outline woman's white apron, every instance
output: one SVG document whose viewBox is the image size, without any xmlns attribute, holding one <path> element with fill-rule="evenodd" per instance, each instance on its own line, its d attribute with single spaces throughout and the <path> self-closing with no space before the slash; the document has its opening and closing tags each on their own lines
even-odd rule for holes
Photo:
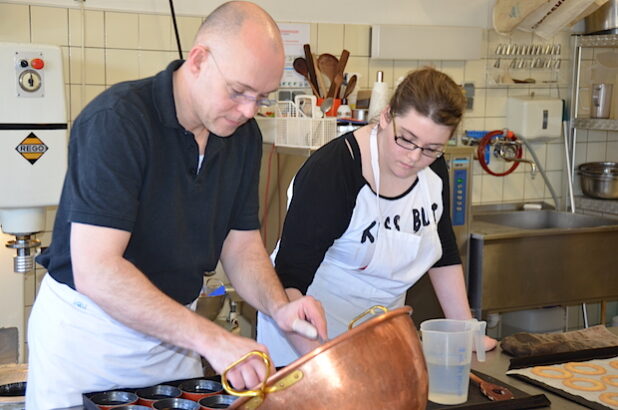
<svg viewBox="0 0 618 410">
<path fill-rule="evenodd" d="M 357 266 L 346 266 L 333 258 L 328 257 L 328 253 L 317 270 L 313 281 L 307 291 L 307 295 L 312 295 L 322 303 L 326 313 L 329 338 L 333 338 L 346 331 L 350 321 L 358 315 L 374 305 L 383 305 L 392 310 L 404 305 L 406 292 L 443 254 L 435 220 L 428 218 L 431 222 L 417 233 L 402 232 L 383 222 L 380 210 L 380 197 L 376 194 L 377 213 L 376 220 L 378 227 L 374 252 L 366 267 L 360 270 Z M 267 346 L 276 366 L 284 366 L 300 357 L 271 317 L 259 313 L 257 333 L 259 342 Z M 371 132 L 370 143 L 371 161 L 378 192 L 380 185 L 380 172 L 378 160 L 377 126 Z M 428 192 L 426 170 L 422 170 L 417 175 L 419 180 L 415 189 L 419 189 L 424 198 L 425 209 L 431 209 L 431 200 Z"/>
</svg>

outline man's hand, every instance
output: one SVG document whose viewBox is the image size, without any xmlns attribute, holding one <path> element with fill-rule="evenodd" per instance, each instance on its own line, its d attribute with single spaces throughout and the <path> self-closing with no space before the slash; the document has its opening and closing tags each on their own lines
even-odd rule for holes
<svg viewBox="0 0 618 410">
<path fill-rule="evenodd" d="M 224 330 L 222 334 L 215 337 L 219 340 L 206 350 L 208 352 L 201 352 L 216 372 L 221 374 L 233 363 L 249 352 L 254 351 L 260 351 L 268 354 L 267 348 L 251 339 L 238 336 Z M 227 378 L 234 388 L 240 390 L 255 388 L 258 385 L 266 378 L 266 368 L 262 359 L 257 355 L 253 355 L 243 361 L 227 373 Z M 271 362 L 270 375 L 275 373 L 274 365 Z"/>
<path fill-rule="evenodd" d="M 328 339 L 324 312 L 320 303 L 310 296 L 305 296 L 283 305 L 274 312 L 273 317 L 282 330 L 289 332 L 296 332 L 294 327 L 305 321 L 304 326 L 313 326 L 317 331 L 317 336 L 324 340 Z M 267 348 L 253 340 L 237 336 L 225 331 L 212 337 L 208 344 L 210 347 L 201 352 L 216 372 L 222 374 L 228 366 L 249 352 L 257 350 L 268 354 Z M 262 360 L 258 355 L 250 357 L 230 370 L 226 376 L 233 387 L 240 390 L 254 388 L 266 378 L 266 369 Z M 270 374 L 274 374 L 275 370 L 271 363 Z"/>
</svg>

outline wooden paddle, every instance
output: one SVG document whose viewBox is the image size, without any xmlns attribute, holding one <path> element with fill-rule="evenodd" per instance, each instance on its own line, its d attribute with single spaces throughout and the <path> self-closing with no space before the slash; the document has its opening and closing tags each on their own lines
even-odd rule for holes
<svg viewBox="0 0 618 410">
<path fill-rule="evenodd" d="M 501 34 L 507 34 L 514 30 L 524 19 L 539 7 L 547 3 L 547 0 L 497 0 L 493 8 L 493 25 L 495 30 Z"/>
<path fill-rule="evenodd" d="M 317 80 L 316 72 L 312 54 L 311 49 L 309 44 L 304 44 L 303 49 L 304 47 L 305 58 L 307 65 L 309 76 L 309 81 L 312 85 L 312 88 L 317 98 L 321 97 L 320 91 L 319 84 Z M 316 92 L 317 89 L 317 94 Z"/>
<path fill-rule="evenodd" d="M 314 66 L 318 83 L 318 90 L 320 94 L 320 97 L 324 98 L 325 96 L 324 92 L 325 93 L 327 89 L 324 81 L 322 73 L 319 68 L 318 66 L 317 58 L 312 59 Z"/>
<path fill-rule="evenodd" d="M 349 55 L 349 51 L 344 49 L 339 59 L 336 69 L 336 73 L 327 94 L 327 97 L 337 97 L 339 89 L 343 81 L 343 74 Z M 338 78 L 337 76 L 342 77 L 338 83 L 334 80 Z"/>
</svg>

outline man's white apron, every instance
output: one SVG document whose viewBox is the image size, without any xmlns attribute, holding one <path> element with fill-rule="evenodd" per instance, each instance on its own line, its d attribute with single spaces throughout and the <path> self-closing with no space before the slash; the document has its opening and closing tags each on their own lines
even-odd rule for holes
<svg viewBox="0 0 618 410">
<path fill-rule="evenodd" d="M 103 391 L 125 387 L 145 387 L 166 381 L 203 376 L 201 360 L 197 353 L 164 343 L 160 340 L 140 333 L 122 324 L 109 316 L 89 298 L 58 282 L 47 274 L 43 280 L 29 320 L 28 331 L 29 365 L 26 398 L 26 410 L 43 410 L 75 406 L 83 403 L 81 394 L 85 392 Z"/>
</svg>

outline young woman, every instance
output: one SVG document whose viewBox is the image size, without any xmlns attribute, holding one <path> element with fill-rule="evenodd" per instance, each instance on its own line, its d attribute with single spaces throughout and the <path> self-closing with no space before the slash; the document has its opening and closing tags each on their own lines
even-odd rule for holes
<svg viewBox="0 0 618 410">
<path fill-rule="evenodd" d="M 449 215 L 447 166 L 442 156 L 445 148 L 462 118 L 466 101 L 461 89 L 449 76 L 431 68 L 423 68 L 409 74 L 397 88 L 388 105 L 380 115 L 377 122 L 343 135 L 320 149 L 308 159 L 293 180 L 288 191 L 289 205 L 281 239 L 273 255 L 276 270 L 291 300 L 310 294 L 322 303 L 326 313 L 329 337 L 333 338 L 344 332 L 352 319 L 373 305 L 383 305 L 391 309 L 403 306 L 407 290 L 428 271 L 443 310 L 448 318 L 467 319 L 471 316 L 466 294 L 463 272 Z M 258 341 L 267 345 L 276 366 L 286 365 L 319 344 L 281 330 L 265 314 L 258 317 Z M 486 349 L 495 347 L 495 340 L 486 338 Z"/>
</svg>

